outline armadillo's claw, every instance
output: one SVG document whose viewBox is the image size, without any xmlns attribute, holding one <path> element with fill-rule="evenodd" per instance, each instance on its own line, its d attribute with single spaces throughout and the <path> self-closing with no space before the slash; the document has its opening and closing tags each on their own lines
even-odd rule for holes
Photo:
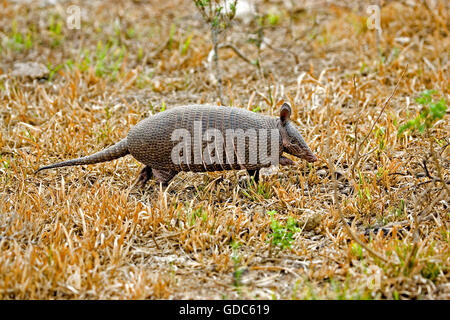
<svg viewBox="0 0 450 320">
<path fill-rule="evenodd" d="M 153 176 L 152 168 L 148 166 L 145 166 L 140 173 L 138 178 L 138 182 L 143 188 L 145 185 Z"/>
</svg>

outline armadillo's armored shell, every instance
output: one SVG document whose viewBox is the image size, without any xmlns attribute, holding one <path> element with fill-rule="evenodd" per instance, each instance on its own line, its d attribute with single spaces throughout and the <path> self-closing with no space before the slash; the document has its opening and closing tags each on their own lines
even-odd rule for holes
<svg viewBox="0 0 450 320">
<path fill-rule="evenodd" d="M 155 169 L 181 171 L 193 171 L 198 172 L 237 169 L 256 169 L 274 164 L 273 159 L 278 160 L 282 153 L 282 140 L 277 128 L 277 119 L 238 108 L 203 105 L 192 105 L 190 106 L 177 107 L 155 115 L 144 120 L 131 129 L 127 138 L 129 153 L 139 161 Z M 209 148 L 213 144 L 219 147 L 210 153 L 207 148 L 208 142 L 204 140 L 211 131 L 207 129 L 217 129 L 222 135 L 223 139 L 210 138 Z M 175 153 L 183 156 L 183 160 L 174 162 L 174 148 L 180 147 L 180 143 L 187 147 L 180 153 Z M 245 137 L 245 144 L 244 148 L 245 157 L 237 151 L 238 139 Z M 265 152 L 261 152 L 260 146 L 266 146 Z M 207 154 L 220 155 L 213 159 Z M 235 150 L 234 155 L 226 151 Z M 276 151 L 275 158 L 271 150 Z M 273 150 L 274 144 L 278 147 Z M 186 149 L 189 153 L 183 154 Z M 236 135 L 230 138 L 230 134 Z"/>
</svg>

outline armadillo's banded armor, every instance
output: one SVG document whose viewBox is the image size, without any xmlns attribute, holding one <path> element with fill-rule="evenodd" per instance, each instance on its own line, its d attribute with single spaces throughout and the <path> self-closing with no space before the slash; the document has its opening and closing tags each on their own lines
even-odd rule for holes
<svg viewBox="0 0 450 320">
<path fill-rule="evenodd" d="M 143 120 L 130 130 L 128 137 L 128 150 L 137 160 L 155 169 L 165 170 L 202 172 L 207 171 L 216 171 L 236 169 L 256 169 L 271 165 L 274 159 L 278 160 L 283 151 L 281 136 L 278 130 L 278 119 L 234 107 L 224 107 L 204 105 L 193 105 L 189 106 L 177 107 Z M 190 155 L 181 153 L 183 160 L 174 162 L 173 151 L 183 140 Z M 205 140 L 207 129 L 217 129 L 223 138 L 223 142 L 211 136 L 209 142 Z M 207 147 L 215 144 L 219 146 L 211 152 Z M 212 159 L 206 155 L 210 154 L 219 157 Z M 239 141 L 244 141 L 243 146 L 239 149 Z M 186 133 L 188 137 L 180 138 Z M 230 138 L 230 134 L 234 134 L 235 136 Z"/>
</svg>

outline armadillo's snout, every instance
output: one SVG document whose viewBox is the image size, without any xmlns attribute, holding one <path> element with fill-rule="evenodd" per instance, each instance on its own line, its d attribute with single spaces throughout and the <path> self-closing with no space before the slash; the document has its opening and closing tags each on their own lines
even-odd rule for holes
<svg viewBox="0 0 450 320">
<path fill-rule="evenodd" d="M 309 148 L 306 144 L 302 144 L 301 146 L 295 145 L 290 145 L 284 149 L 284 151 L 299 158 L 303 159 L 311 163 L 314 162 L 318 161 L 318 159 L 316 156 Z"/>
</svg>

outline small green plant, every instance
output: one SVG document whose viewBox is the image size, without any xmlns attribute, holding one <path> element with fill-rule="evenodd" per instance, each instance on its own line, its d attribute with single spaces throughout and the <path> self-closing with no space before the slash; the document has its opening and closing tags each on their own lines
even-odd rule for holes
<svg viewBox="0 0 450 320">
<path fill-rule="evenodd" d="M 172 50 L 173 43 L 174 41 L 174 37 L 176 29 L 176 28 L 175 24 L 172 23 L 170 28 L 168 44 L 168 49 L 171 50 Z"/>
<path fill-rule="evenodd" d="M 150 71 L 146 73 L 139 73 L 137 80 L 137 85 L 139 89 L 142 89 L 151 85 L 151 80 L 154 74 L 154 71 Z"/>
<path fill-rule="evenodd" d="M 189 48 L 193 35 L 192 33 L 191 33 L 184 42 L 182 47 L 181 50 L 181 54 L 184 55 L 186 54 Z"/>
<path fill-rule="evenodd" d="M 257 194 L 261 195 L 264 199 L 268 199 L 271 198 L 273 189 L 272 191 L 271 185 L 266 183 L 262 183 L 260 180 L 259 183 L 257 185 Z"/>
<path fill-rule="evenodd" d="M 299 232 L 301 229 L 297 227 L 297 223 L 294 218 L 288 217 L 286 224 L 283 224 L 274 218 L 276 211 L 272 210 L 273 211 L 266 212 L 270 215 L 271 221 L 271 226 L 272 232 L 269 236 L 270 240 L 272 246 L 279 246 L 282 250 L 287 248 L 291 248 L 292 242 L 294 241 L 293 237 L 295 233 Z"/>
<path fill-rule="evenodd" d="M 115 80 L 117 79 L 120 70 L 124 61 L 125 55 L 125 49 L 126 48 L 122 47 L 113 51 L 112 56 L 114 60 L 110 63 L 112 64 L 110 68 L 112 78 Z"/>
<path fill-rule="evenodd" d="M 398 217 L 400 217 L 405 214 L 405 210 L 406 208 L 404 199 L 401 199 L 400 202 L 399 206 L 395 209 L 395 212 Z"/>
<path fill-rule="evenodd" d="M 105 44 L 101 41 L 98 41 L 95 52 L 91 53 L 88 49 L 83 50 L 80 62 L 76 64 L 80 71 L 85 72 L 91 68 L 94 69 L 96 77 L 111 77 L 112 80 L 117 80 L 123 63 L 125 58 L 125 47 L 115 47 L 109 42 Z M 70 61 L 70 69 L 74 63 Z"/>
<path fill-rule="evenodd" d="M 393 295 L 393 299 L 396 300 L 400 300 L 400 298 L 399 294 L 397 290 L 394 290 Z"/>
<path fill-rule="evenodd" d="M 447 192 L 448 196 L 450 196 L 450 189 L 445 181 L 442 165 L 440 163 L 439 156 L 434 149 L 434 145 L 437 140 L 432 134 L 431 130 L 436 122 L 444 117 L 447 107 L 445 99 L 441 98 L 436 102 L 432 96 L 436 94 L 436 90 L 425 90 L 416 101 L 419 104 L 423 106 L 418 116 L 414 119 L 410 120 L 399 128 L 399 135 L 403 133 L 406 130 L 414 131 L 418 130 L 422 135 L 425 131 L 425 135 L 429 142 L 430 154 L 435 164 L 439 178 L 438 180 L 442 183 Z"/>
<path fill-rule="evenodd" d="M 370 190 L 368 187 L 369 181 L 367 177 L 360 172 L 357 174 L 359 175 L 359 179 L 357 191 L 357 194 L 360 201 L 365 201 L 366 199 L 369 204 L 373 203 L 372 202 L 372 198 Z"/>
<path fill-rule="evenodd" d="M 375 134 L 378 144 L 378 148 L 377 152 L 378 156 L 385 148 L 386 144 L 385 133 L 386 129 L 383 127 L 379 127 L 381 128 L 378 128 Z"/>
<path fill-rule="evenodd" d="M 11 35 L 6 38 L 7 40 L 7 45 L 12 49 L 16 51 L 21 51 L 25 49 L 26 50 L 30 49 L 33 45 L 31 32 L 29 31 L 24 35 L 17 30 L 17 25 L 16 20 L 13 20 L 12 25 L 12 30 Z"/>
<path fill-rule="evenodd" d="M 256 107 L 252 108 L 252 112 L 261 112 L 262 110 L 260 106 L 254 106 Z"/>
<path fill-rule="evenodd" d="M 427 262 L 425 266 L 421 271 L 421 275 L 426 278 L 434 282 L 435 281 L 436 281 L 441 271 L 441 269 L 439 265 L 433 262 Z"/>
<path fill-rule="evenodd" d="M 211 37 L 214 53 L 213 57 L 216 73 L 216 77 L 218 85 L 218 97 L 223 105 L 224 101 L 222 95 L 222 76 L 219 64 L 218 50 L 219 46 L 219 35 L 229 27 L 236 14 L 236 10 L 237 0 L 226 1 L 198 0 L 193 0 L 196 7 L 202 16 L 205 22 L 209 26 L 211 33 Z"/>
<path fill-rule="evenodd" d="M 50 36 L 52 40 L 52 47 L 55 47 L 61 44 L 62 40 L 63 40 L 62 29 L 63 22 L 61 18 L 57 16 L 50 16 L 49 23 L 49 30 Z"/>
<path fill-rule="evenodd" d="M 410 120 L 399 128 L 398 133 L 400 135 L 407 130 L 413 131 L 418 130 L 421 134 L 433 127 L 434 123 L 438 120 L 443 118 L 446 112 L 447 108 L 446 102 L 443 97 L 438 101 L 433 101 L 432 96 L 437 92 L 434 90 L 427 90 L 422 93 L 420 97 L 416 99 L 416 102 L 422 106 L 422 108 L 418 116 L 414 119 Z"/>
<path fill-rule="evenodd" d="M 95 68 L 95 72 L 96 76 L 103 76 L 106 72 L 105 60 L 107 56 L 108 49 L 108 45 L 104 46 L 103 45 L 101 41 L 100 40 L 97 44 L 96 53 L 96 57 L 97 63 Z"/>
<path fill-rule="evenodd" d="M 271 10 L 267 15 L 266 17 L 269 24 L 269 25 L 273 26 L 278 25 L 281 19 L 280 13 L 275 10 Z"/>
<path fill-rule="evenodd" d="M 413 270 L 417 263 L 418 259 L 417 252 L 418 254 L 418 247 L 413 244 L 400 244 L 394 248 L 396 252 L 400 262 L 396 269 L 397 275 L 410 276 Z"/>
<path fill-rule="evenodd" d="M 257 184 L 254 180 L 254 177 L 249 177 L 250 183 L 247 189 L 241 189 L 241 192 L 248 198 L 252 201 L 256 202 L 261 201 L 261 197 L 265 199 L 269 199 L 272 197 L 273 191 L 273 190 L 270 183 L 261 181 L 261 179 Z"/>
<path fill-rule="evenodd" d="M 363 187 L 365 188 L 359 190 L 358 192 L 358 196 L 361 201 L 363 201 L 365 199 L 370 203 L 372 202 L 372 198 L 370 192 L 370 191 L 367 187 Z"/>
<path fill-rule="evenodd" d="M 100 129 L 97 138 L 97 143 L 99 143 L 105 140 L 109 137 L 111 133 L 111 129 L 110 126 L 109 121 L 106 121 L 105 125 L 101 128 Z"/>
<path fill-rule="evenodd" d="M 136 37 L 137 34 L 134 28 L 131 27 L 127 29 L 126 34 L 127 38 L 130 39 L 134 39 L 132 38 Z"/>
<path fill-rule="evenodd" d="M 352 254 L 357 257 L 358 257 L 359 260 L 362 260 L 364 258 L 363 251 L 362 247 L 357 243 L 356 242 L 352 244 Z"/>
<path fill-rule="evenodd" d="M 90 69 L 89 68 L 91 63 L 91 61 L 88 49 L 85 49 L 82 54 L 81 60 L 79 64 L 78 62 L 78 68 L 81 72 L 85 72 Z"/>
<path fill-rule="evenodd" d="M 381 179 L 386 171 L 384 167 L 379 167 L 377 168 L 376 177 L 377 179 Z"/>
<path fill-rule="evenodd" d="M 202 223 L 206 223 L 208 216 L 207 210 L 206 212 L 203 208 L 204 207 L 202 207 L 195 209 L 192 213 L 190 219 L 190 226 L 192 226 L 194 225 L 197 218 L 201 218 L 202 222 Z"/>
<path fill-rule="evenodd" d="M 231 243 L 232 252 L 232 256 L 231 256 L 233 263 L 234 274 L 233 272 L 234 280 L 234 285 L 239 293 L 241 292 L 240 288 L 242 284 L 241 280 L 243 271 L 245 270 L 241 266 L 241 258 L 238 252 L 239 246 L 240 248 L 240 243 L 237 241 L 233 240 Z"/>
<path fill-rule="evenodd" d="M 10 165 L 10 163 L 9 159 L 5 159 L 7 158 L 3 156 L 5 155 L 0 154 L 0 162 L 3 168 L 7 170 L 9 169 Z"/>
<path fill-rule="evenodd" d="M 363 62 L 361 67 L 359 71 L 361 75 L 362 73 L 363 75 L 369 73 L 370 71 L 370 70 L 367 64 Z"/>
<path fill-rule="evenodd" d="M 47 66 L 48 70 L 50 70 L 48 80 L 50 83 L 53 79 L 55 74 L 65 66 L 64 64 L 59 64 L 55 66 L 52 66 L 51 63 L 48 63 Z"/>
<path fill-rule="evenodd" d="M 143 57 L 143 51 L 142 47 L 140 47 L 138 48 L 137 59 L 139 61 L 141 61 Z"/>
</svg>

